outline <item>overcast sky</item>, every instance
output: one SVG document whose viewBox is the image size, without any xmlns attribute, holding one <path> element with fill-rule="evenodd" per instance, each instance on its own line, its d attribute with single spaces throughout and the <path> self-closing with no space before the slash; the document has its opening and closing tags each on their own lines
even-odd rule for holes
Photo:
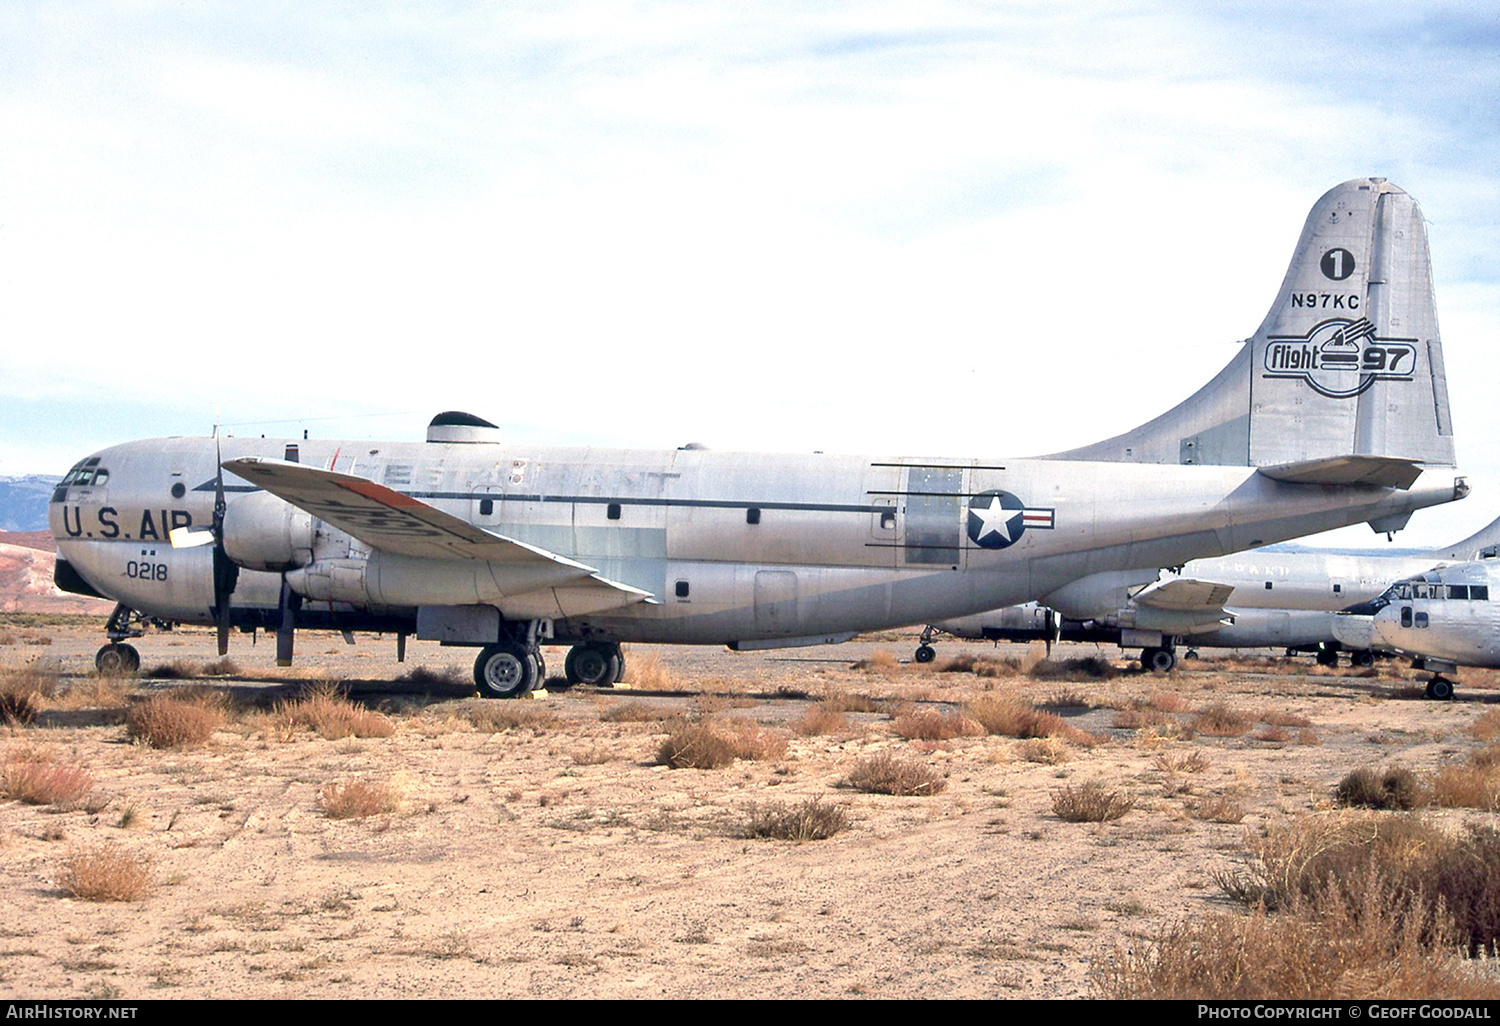
<svg viewBox="0 0 1500 1026">
<path fill-rule="evenodd" d="M 1469 501 L 1417 515 L 1398 543 L 1440 545 L 1500 516 L 1499 359 L 1500 15 L 1486 5 L 1293 3 L 502 3 L 178 3 L 9 0 L 0 14 L 0 474 L 60 473 L 88 451 L 133 437 L 208 433 L 216 418 L 236 433 L 419 439 L 434 412 L 461 408 L 496 421 L 514 441 L 1020 457 L 1085 443 L 1128 429 L 1185 398 L 1230 359 L 1270 306 L 1308 209 L 1327 188 L 1355 176 L 1384 175 L 1416 196 L 1428 220 L 1460 460 L 1476 488 Z M 1363 526 L 1332 541 L 1374 544 Z"/>
</svg>

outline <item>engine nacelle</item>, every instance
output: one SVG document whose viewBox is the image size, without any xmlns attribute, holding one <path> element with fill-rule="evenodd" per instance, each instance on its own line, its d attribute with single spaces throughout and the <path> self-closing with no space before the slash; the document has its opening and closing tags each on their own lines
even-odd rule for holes
<svg viewBox="0 0 1500 1026">
<path fill-rule="evenodd" d="M 228 504 L 224 515 L 223 538 L 225 552 L 232 561 L 244 568 L 279 573 L 303 566 L 312 561 L 314 530 L 312 515 L 263 490 L 238 497 Z"/>
<path fill-rule="evenodd" d="M 1101 619 L 1128 606 L 1130 597 L 1143 586 L 1155 582 L 1159 575 L 1156 569 L 1103 572 L 1072 581 L 1041 599 L 1042 604 L 1050 607 L 1068 619 L 1081 621 Z"/>
</svg>

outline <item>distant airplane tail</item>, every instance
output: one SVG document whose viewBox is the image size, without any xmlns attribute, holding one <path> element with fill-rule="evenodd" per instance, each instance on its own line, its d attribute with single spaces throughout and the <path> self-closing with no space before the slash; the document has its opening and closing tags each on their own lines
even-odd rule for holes
<svg viewBox="0 0 1500 1026">
<path fill-rule="evenodd" d="M 1054 459 L 1253 466 L 1281 480 L 1331 483 L 1359 481 L 1403 486 L 1416 478 L 1419 464 L 1451 466 L 1455 461 L 1447 388 L 1434 299 L 1425 222 L 1414 199 L 1380 177 L 1348 181 L 1323 195 L 1309 215 L 1278 296 L 1257 332 L 1223 371 L 1184 403 L 1138 428 L 1102 442 L 1050 456 Z"/>
</svg>

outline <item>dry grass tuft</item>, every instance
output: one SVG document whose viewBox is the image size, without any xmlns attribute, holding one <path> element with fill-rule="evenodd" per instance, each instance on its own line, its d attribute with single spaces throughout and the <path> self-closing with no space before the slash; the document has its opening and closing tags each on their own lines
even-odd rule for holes
<svg viewBox="0 0 1500 1026">
<path fill-rule="evenodd" d="M 150 679 L 163 680 L 188 680 L 208 676 L 232 676 L 242 674 L 241 668 L 232 658 L 223 658 L 207 663 L 200 663 L 188 660 L 176 660 L 141 671 L 140 676 Z"/>
<path fill-rule="evenodd" d="M 780 758 L 787 751 L 787 739 L 748 720 L 729 720 L 704 719 L 696 721 L 680 720 L 672 726 L 666 739 L 658 746 L 656 763 L 676 768 L 716 769 L 728 765 L 737 759 L 757 761 Z"/>
<path fill-rule="evenodd" d="M 1120 819 L 1135 807 L 1135 799 L 1117 790 L 1107 788 L 1101 783 L 1094 781 L 1075 786 L 1069 785 L 1053 792 L 1052 804 L 1053 812 L 1061 819 L 1071 822 L 1102 822 Z"/>
<path fill-rule="evenodd" d="M 743 836 L 803 842 L 826 839 L 850 826 L 848 809 L 841 805 L 823 804 L 819 798 L 812 798 L 796 804 L 776 803 L 753 807 L 748 814 L 743 829 Z"/>
<path fill-rule="evenodd" d="M 805 736 L 820 736 L 845 730 L 849 723 L 843 711 L 832 707 L 825 701 L 811 706 L 794 726 L 794 730 L 799 734 Z"/>
<path fill-rule="evenodd" d="M 877 698 L 865 694 L 844 692 L 840 691 L 824 696 L 819 704 L 830 710 L 845 713 L 879 713 L 885 710 L 887 703 Z"/>
<path fill-rule="evenodd" d="M 1447 763 L 1439 769 L 1433 780 L 1431 790 L 1433 803 L 1442 807 L 1459 808 L 1470 808 L 1493 812 L 1500 811 L 1500 746 L 1492 745 L 1471 753 L 1463 763 Z"/>
<path fill-rule="evenodd" d="M 1192 727 L 1197 733 L 1217 737 L 1237 737 L 1246 734 L 1250 730 L 1251 722 L 1249 717 L 1223 702 L 1215 702 L 1201 709 L 1192 721 Z"/>
<path fill-rule="evenodd" d="M 59 886 L 71 896 L 84 900 L 102 902 L 114 901 L 127 902 L 140 900 L 149 892 L 151 883 L 149 864 L 142 859 L 123 854 L 111 844 L 96 849 L 73 852 L 64 862 L 58 881 Z"/>
<path fill-rule="evenodd" d="M 1477 740 L 1488 743 L 1500 740 L 1500 709 L 1490 709 L 1478 717 L 1469 727 L 1470 734 Z"/>
<path fill-rule="evenodd" d="M 1356 892 L 1341 891 L 1299 901 L 1294 909 L 1274 914 L 1259 906 L 1246 915 L 1214 914 L 1167 927 L 1149 944 L 1129 949 L 1117 948 L 1112 957 L 1095 966 L 1090 979 L 1098 996 L 1111 999 L 1202 1000 L 1334 1000 L 1497 999 L 1500 985 L 1483 977 L 1452 955 L 1445 942 L 1451 941 L 1451 926 L 1379 881 Z"/>
<path fill-rule="evenodd" d="M 57 692 L 58 680 L 56 674 L 32 665 L 24 667 L 0 670 L 0 722 L 9 725 L 25 725 L 31 723 Z"/>
<path fill-rule="evenodd" d="M 1244 809 L 1239 803 L 1228 797 L 1220 795 L 1205 798 L 1192 807 L 1191 811 L 1194 818 L 1205 821 L 1229 824 L 1241 823 L 1246 813 Z"/>
<path fill-rule="evenodd" d="M 1200 773 L 1207 769 L 1211 763 L 1200 751 L 1194 751 L 1171 753 L 1158 753 L 1153 760 L 1153 767 L 1161 772 L 1169 774 Z"/>
<path fill-rule="evenodd" d="M 1180 694 L 1176 692 L 1158 690 L 1151 693 L 1145 702 L 1151 709 L 1164 713 L 1174 714 L 1187 712 L 1191 706 L 1188 700 Z"/>
<path fill-rule="evenodd" d="M 985 733 L 984 727 L 973 718 L 959 713 L 942 713 L 932 709 L 905 710 L 892 718 L 892 730 L 900 736 L 912 740 L 940 741 L 962 736 L 977 736 Z"/>
<path fill-rule="evenodd" d="M 159 694 L 131 705 L 126 716 L 127 733 L 132 740 L 159 749 L 171 749 L 196 746 L 205 742 L 225 721 L 223 703 L 208 695 L 173 696 Z"/>
<path fill-rule="evenodd" d="M 393 736 L 396 727 L 386 716 L 353 703 L 332 684 L 319 684 L 309 688 L 303 696 L 289 703 L 279 703 L 271 714 L 283 736 L 289 736 L 297 729 L 310 729 L 324 739 L 335 740 L 348 737 L 379 738 Z"/>
<path fill-rule="evenodd" d="M 1058 737 L 1075 744 L 1091 747 L 1101 742 L 1100 738 L 1072 726 L 1057 714 L 1045 711 L 1021 700 L 985 694 L 964 706 L 963 713 L 980 725 L 986 734 L 1026 739 L 1033 738 Z"/>
<path fill-rule="evenodd" d="M 488 702 L 469 708 L 466 713 L 467 719 L 480 732 L 497 733 L 512 729 L 527 728 L 539 731 L 556 726 L 558 717 L 552 708 L 534 703 L 516 702 Z"/>
<path fill-rule="evenodd" d="M 69 807 L 83 801 L 93 789 L 94 781 L 90 774 L 78 766 L 26 759 L 6 764 L 0 772 L 0 791 L 5 797 L 36 805 L 55 805 Z"/>
<path fill-rule="evenodd" d="M 1105 680 L 1112 679 L 1120 673 L 1113 663 L 1095 656 L 1081 658 L 1073 658 L 1062 660 L 1045 659 L 1037 663 L 1028 671 L 1027 676 L 1034 680 L 1063 681 L 1071 682 Z"/>
<path fill-rule="evenodd" d="M 669 690 L 676 687 L 676 682 L 669 668 L 655 650 L 638 655 L 636 650 L 624 649 L 625 663 L 625 680 L 635 687 L 648 690 Z"/>
<path fill-rule="evenodd" d="M 422 687 L 461 688 L 472 691 L 473 681 L 469 673 L 457 667 L 449 666 L 435 670 L 422 666 L 417 666 L 397 677 L 396 682 L 413 684 Z"/>
<path fill-rule="evenodd" d="M 621 723 L 638 722 L 658 722 L 672 718 L 673 714 L 640 701 L 631 701 L 611 705 L 601 710 L 599 717 L 601 721 Z"/>
<path fill-rule="evenodd" d="M 734 750 L 728 739 L 709 722 L 683 720 L 673 725 L 667 736 L 658 747 L 656 762 L 673 768 L 716 769 L 732 764 L 735 757 Z"/>
<path fill-rule="evenodd" d="M 983 678 L 1009 678 L 1022 675 L 1023 669 L 1019 660 L 991 655 L 970 653 L 961 653 L 943 661 L 937 668 L 939 672 L 950 673 L 970 673 Z"/>
<path fill-rule="evenodd" d="M 1429 924 L 1446 916 L 1456 930 L 1455 939 L 1473 955 L 1500 942 L 1500 832 L 1491 826 L 1473 826 L 1457 837 L 1419 817 L 1346 812 L 1330 816 L 1308 816 L 1246 839 L 1254 859 L 1244 871 L 1215 873 L 1215 880 L 1229 896 L 1249 906 L 1263 905 L 1270 910 L 1296 909 L 1299 902 L 1318 902 L 1341 895 L 1356 909 L 1363 908 L 1366 892 L 1379 889 L 1382 901 L 1404 904 Z"/>
<path fill-rule="evenodd" d="M 395 813 L 399 807 L 398 797 L 392 785 L 356 780 L 330 784 L 324 787 L 319 798 L 319 807 L 329 819 L 363 818 L 375 815 Z"/>
<path fill-rule="evenodd" d="M 874 673 L 887 674 L 898 672 L 901 666 L 896 655 L 886 650 L 877 650 L 865 659 L 857 661 L 853 664 L 853 669 Z"/>
<path fill-rule="evenodd" d="M 1334 801 L 1341 806 L 1408 811 L 1426 805 L 1429 799 L 1427 790 L 1415 773 L 1405 768 L 1395 767 L 1381 772 L 1368 768 L 1360 768 L 1346 775 L 1335 788 Z"/>
<path fill-rule="evenodd" d="M 903 796 L 926 796 L 938 794 L 946 788 L 946 780 L 940 773 L 922 763 L 900 758 L 887 751 L 860 761 L 851 770 L 846 781 L 849 786 L 861 792 Z"/>
<path fill-rule="evenodd" d="M 1298 714 L 1282 711 L 1272 711 L 1263 714 L 1260 718 L 1262 722 L 1275 727 L 1291 727 L 1304 728 L 1312 726 L 1312 721 L 1308 718 Z"/>
<path fill-rule="evenodd" d="M 1059 765 L 1072 759 L 1074 751 L 1063 741 L 1057 737 L 1029 738 L 1019 746 L 1018 752 L 1023 760 L 1044 765 Z"/>
</svg>

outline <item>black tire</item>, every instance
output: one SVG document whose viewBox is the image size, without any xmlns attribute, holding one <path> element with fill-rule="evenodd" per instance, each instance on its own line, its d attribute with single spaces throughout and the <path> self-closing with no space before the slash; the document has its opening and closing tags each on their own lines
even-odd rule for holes
<svg viewBox="0 0 1500 1026">
<path fill-rule="evenodd" d="M 936 654 L 935 649 L 929 645 L 923 644 L 918 647 L 915 651 L 914 657 L 916 662 L 922 664 L 930 663 L 934 661 Z"/>
<path fill-rule="evenodd" d="M 1187 660 L 1196 660 L 1200 658 L 1199 652 L 1195 649 L 1189 649 L 1184 652 L 1182 659 Z"/>
<path fill-rule="evenodd" d="M 1338 655 L 1337 650 L 1321 647 L 1317 650 L 1315 658 L 1317 665 L 1328 667 L 1333 667 L 1338 665 Z"/>
<path fill-rule="evenodd" d="M 96 669 L 103 674 L 119 674 L 135 672 L 140 667 L 140 657 L 138 651 L 132 646 L 127 644 L 111 643 L 100 648 L 96 654 Z"/>
<path fill-rule="evenodd" d="M 1176 656 L 1174 650 L 1158 647 L 1142 649 L 1141 662 L 1143 668 L 1153 673 L 1168 673 L 1176 666 Z"/>
<path fill-rule="evenodd" d="M 1351 653 L 1351 661 L 1353 666 L 1361 668 L 1365 668 L 1372 667 L 1375 662 L 1375 656 L 1372 651 L 1364 650 L 1358 650 Z"/>
<path fill-rule="evenodd" d="M 565 668 L 567 678 L 570 683 L 591 686 L 611 686 L 620 671 L 620 661 L 618 653 L 612 646 L 585 644 L 572 647 L 566 657 Z"/>
<path fill-rule="evenodd" d="M 474 673 L 475 684 L 481 696 L 488 698 L 512 698 L 523 697 L 534 689 L 538 679 L 539 661 L 535 653 L 518 644 L 494 644 L 482 648 L 475 662 Z"/>
<path fill-rule="evenodd" d="M 1439 700 L 1447 700 L 1453 698 L 1454 688 L 1453 683 L 1441 677 L 1435 677 L 1427 684 L 1426 693 L 1427 698 Z"/>
<path fill-rule="evenodd" d="M 617 669 L 612 684 L 617 684 L 623 681 L 626 668 L 626 662 L 623 650 L 618 644 L 611 647 L 613 647 L 617 655 Z"/>
</svg>

